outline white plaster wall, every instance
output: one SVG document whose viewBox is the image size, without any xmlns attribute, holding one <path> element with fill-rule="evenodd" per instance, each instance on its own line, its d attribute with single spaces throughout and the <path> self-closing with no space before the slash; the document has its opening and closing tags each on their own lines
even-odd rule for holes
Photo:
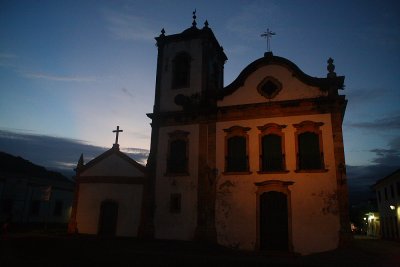
<svg viewBox="0 0 400 267">
<path fill-rule="evenodd" d="M 257 199 L 255 182 L 271 180 L 294 181 L 294 185 L 288 186 L 291 192 L 292 232 L 294 251 L 302 254 L 306 254 L 335 249 L 338 243 L 339 217 L 336 196 L 336 182 L 331 123 L 329 114 L 296 116 L 222 122 L 217 123 L 217 167 L 219 171 L 217 183 L 217 193 L 216 214 L 218 238 L 218 242 L 223 245 L 236 247 L 251 250 L 255 249 L 257 233 L 256 227 L 257 223 L 256 207 Z M 322 135 L 325 167 L 329 171 L 320 173 L 296 173 L 295 132 L 294 124 L 299 123 L 306 120 L 325 123 L 320 128 Z M 285 137 L 285 149 L 287 174 L 256 174 L 259 169 L 259 136 L 260 132 L 257 127 L 269 123 L 288 125 L 283 130 Z M 223 130 L 235 125 L 252 128 L 248 131 L 249 139 L 249 161 L 251 174 L 245 175 L 227 175 L 221 174 L 224 170 L 225 133 Z"/>
<path fill-rule="evenodd" d="M 160 137 L 158 146 L 157 169 L 155 195 L 156 206 L 155 213 L 155 237 L 163 239 L 172 239 L 189 240 L 193 239 L 195 230 L 197 223 L 197 197 L 198 175 L 198 159 L 197 157 L 199 149 L 198 143 L 199 133 L 199 129 L 198 125 L 186 125 L 180 126 L 164 127 L 160 128 Z M 168 151 L 168 133 L 176 130 L 181 130 L 189 132 L 188 138 L 189 140 L 189 176 L 183 176 L 169 177 L 165 176 Z M 170 213 L 170 196 L 175 193 L 182 193 L 181 204 L 181 213 Z"/>
<path fill-rule="evenodd" d="M 107 200 L 112 200 L 118 202 L 118 215 L 116 236 L 137 236 L 137 234 L 141 213 L 142 193 L 143 189 L 142 185 L 130 184 L 118 184 L 100 183 L 96 184 L 90 183 L 81 183 L 79 191 L 79 199 L 77 209 L 77 227 L 79 233 L 96 234 L 98 233 L 98 229 L 100 209 L 102 201 Z"/>
<path fill-rule="evenodd" d="M 381 199 L 380 203 L 378 200 L 378 207 L 380 218 L 381 226 L 386 228 L 390 236 L 395 236 L 395 231 L 394 227 L 398 227 L 398 231 L 400 231 L 400 192 L 398 186 L 397 188 L 397 183 L 400 183 L 400 173 L 396 173 L 389 178 L 387 178 L 379 183 L 379 185 L 375 190 L 380 191 Z M 393 222 L 393 217 L 397 217 L 397 223 L 395 226 Z M 391 185 L 393 189 L 394 196 L 392 196 L 391 191 Z M 387 200 L 385 197 L 385 187 L 387 191 Z M 390 206 L 394 206 L 394 210 L 391 209 Z M 383 225 L 383 221 L 385 221 L 387 225 Z M 375 197 L 379 200 L 378 196 Z M 381 228 L 381 232 L 383 231 Z"/>
<path fill-rule="evenodd" d="M 307 85 L 302 82 L 297 78 L 293 76 L 291 71 L 284 67 L 279 65 L 268 65 L 260 68 L 248 76 L 243 86 L 239 88 L 233 93 L 227 96 L 221 101 L 217 102 L 219 106 L 241 105 L 245 104 L 262 103 L 268 101 L 279 101 L 312 98 L 326 95 L 328 93 L 320 91 L 318 88 Z M 268 100 L 258 92 L 257 87 L 267 76 L 271 76 L 278 80 L 282 85 L 282 89 L 277 96 L 270 100 Z"/>
<path fill-rule="evenodd" d="M 202 83 L 201 77 L 202 71 L 201 41 L 200 39 L 195 39 L 197 40 L 185 41 L 165 45 L 163 56 L 163 64 L 161 72 L 160 105 L 161 111 L 175 111 L 180 110 L 183 108 L 175 104 L 174 99 L 176 95 L 181 94 L 189 96 L 195 93 L 199 93 Z M 172 81 L 172 76 L 173 66 L 172 61 L 177 53 L 181 52 L 183 51 L 187 52 L 191 57 L 190 88 L 171 89 Z"/>
<path fill-rule="evenodd" d="M 376 189 L 377 192 L 380 191 L 381 199 L 380 203 L 378 200 L 378 206 L 381 217 L 388 217 L 397 215 L 395 210 L 391 210 L 390 207 L 391 205 L 397 207 L 399 207 L 399 212 L 400 210 L 400 192 L 397 187 L 397 183 L 400 183 L 400 173 L 398 173 L 388 178 L 384 179 L 386 180 L 380 182 L 378 187 Z M 392 197 L 391 190 L 391 185 L 393 188 L 394 197 Z M 387 200 L 385 197 L 385 187 L 387 191 Z M 378 197 L 377 195 L 377 199 L 379 199 Z"/>
<path fill-rule="evenodd" d="M 138 169 L 130 163 L 122 158 L 115 154 L 112 154 L 96 164 L 90 168 L 82 172 L 79 176 L 127 176 L 142 177 L 144 176 L 143 172 Z"/>
</svg>

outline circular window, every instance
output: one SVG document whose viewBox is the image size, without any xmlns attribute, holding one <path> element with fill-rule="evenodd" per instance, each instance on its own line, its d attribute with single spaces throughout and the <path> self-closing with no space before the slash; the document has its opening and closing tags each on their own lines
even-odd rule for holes
<svg viewBox="0 0 400 267">
<path fill-rule="evenodd" d="M 280 82 L 276 79 L 272 77 L 267 77 L 258 85 L 257 89 L 260 94 L 265 97 L 269 99 L 275 98 L 282 88 L 282 86 Z"/>
</svg>

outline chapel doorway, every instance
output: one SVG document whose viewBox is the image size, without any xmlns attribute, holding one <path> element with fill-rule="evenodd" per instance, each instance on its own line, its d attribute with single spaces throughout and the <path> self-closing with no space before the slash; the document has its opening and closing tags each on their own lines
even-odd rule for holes
<svg viewBox="0 0 400 267">
<path fill-rule="evenodd" d="M 289 236 L 288 229 L 288 202 L 287 195 L 281 192 L 273 191 L 269 191 L 264 193 L 260 196 L 260 240 L 260 250 L 271 250 L 288 251 L 288 240 Z"/>
<path fill-rule="evenodd" d="M 115 235 L 116 231 L 117 222 L 118 214 L 118 205 L 116 202 L 112 201 L 103 201 L 101 205 L 100 211 L 99 222 L 99 229 L 98 234 L 100 235 L 111 236 Z"/>
</svg>

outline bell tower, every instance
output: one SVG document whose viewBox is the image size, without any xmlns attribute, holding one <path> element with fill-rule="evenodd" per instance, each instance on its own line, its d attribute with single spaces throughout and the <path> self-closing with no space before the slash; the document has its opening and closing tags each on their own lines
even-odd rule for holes
<svg viewBox="0 0 400 267">
<path fill-rule="evenodd" d="M 169 35 L 162 29 L 161 34 L 156 38 L 158 51 L 155 93 L 155 100 L 152 114 L 147 114 L 152 120 L 151 146 L 147 166 L 148 174 L 147 205 L 144 210 L 147 221 L 142 222 L 143 227 L 143 234 L 151 234 L 157 238 L 197 239 L 212 241 L 216 241 L 215 219 L 216 179 L 216 121 L 217 99 L 218 92 L 223 89 L 223 72 L 224 64 L 227 58 L 206 20 L 202 28 L 197 27 L 196 14 L 194 10 L 192 26 L 180 33 Z"/>
<path fill-rule="evenodd" d="M 202 29 L 198 29 L 196 19 L 196 13 L 194 10 L 192 26 L 178 34 L 166 35 L 163 28 L 161 34 L 156 38 L 158 50 L 156 88 L 154 112 L 163 112 L 185 110 L 215 105 L 215 96 L 217 91 L 223 87 L 223 67 L 227 58 L 209 26 L 206 20 Z"/>
</svg>

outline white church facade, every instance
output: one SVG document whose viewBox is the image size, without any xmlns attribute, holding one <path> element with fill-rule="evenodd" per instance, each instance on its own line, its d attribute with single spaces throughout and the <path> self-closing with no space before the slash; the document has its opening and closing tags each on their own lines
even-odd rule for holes
<svg viewBox="0 0 400 267">
<path fill-rule="evenodd" d="M 342 122 L 347 102 L 344 96 L 338 94 L 338 90 L 343 88 L 344 77 L 335 75 L 332 58 L 328 62 L 328 73 L 326 78 L 314 78 L 304 73 L 291 61 L 268 52 L 264 56 L 248 65 L 230 85 L 223 87 L 223 67 L 227 58 L 207 22 L 200 30 L 193 20 L 193 26 L 178 34 L 166 35 L 164 31 L 157 37 L 158 55 L 155 100 L 153 113 L 148 115 L 152 120 L 152 144 L 147 166 L 153 195 L 150 217 L 154 238 L 190 240 L 196 239 L 212 241 L 225 246 L 248 250 L 280 250 L 304 254 L 334 249 L 349 236 L 348 202 L 342 132 Z"/>
<path fill-rule="evenodd" d="M 115 178 L 107 180 L 102 173 L 108 173 L 107 164 L 94 170 L 95 164 L 87 164 L 80 176 L 85 183 L 80 183 L 79 196 L 75 217 L 75 226 L 80 230 L 79 219 L 89 226 L 85 232 L 96 233 L 100 215 L 91 219 L 83 217 L 93 207 L 100 209 L 100 198 L 118 199 L 122 203 L 131 196 L 134 203 L 142 202 L 142 207 L 131 207 L 128 212 L 135 212 L 136 219 L 125 219 L 125 227 L 116 234 L 149 237 L 158 239 L 203 240 L 238 249 L 284 251 L 303 255 L 335 249 L 349 238 L 350 226 L 348 215 L 348 201 L 342 131 L 342 124 L 347 102 L 346 97 L 337 92 L 343 88 L 344 76 L 336 76 L 333 60 L 329 58 L 327 77 L 317 78 L 307 75 L 292 62 L 268 52 L 247 66 L 230 85 L 223 87 L 224 62 L 228 59 L 206 21 L 204 28 L 198 28 L 195 19 L 191 27 L 178 34 L 166 35 L 164 31 L 156 38 L 158 50 L 154 111 L 147 115 L 151 118 L 152 132 L 150 153 L 145 171 L 134 164 L 122 175 L 137 177 L 131 185 L 107 190 L 122 185 Z M 83 198 L 91 199 L 91 204 L 79 205 Z M 99 198 L 95 207 L 94 195 Z M 94 177 L 103 177 L 100 183 Z"/>
</svg>

